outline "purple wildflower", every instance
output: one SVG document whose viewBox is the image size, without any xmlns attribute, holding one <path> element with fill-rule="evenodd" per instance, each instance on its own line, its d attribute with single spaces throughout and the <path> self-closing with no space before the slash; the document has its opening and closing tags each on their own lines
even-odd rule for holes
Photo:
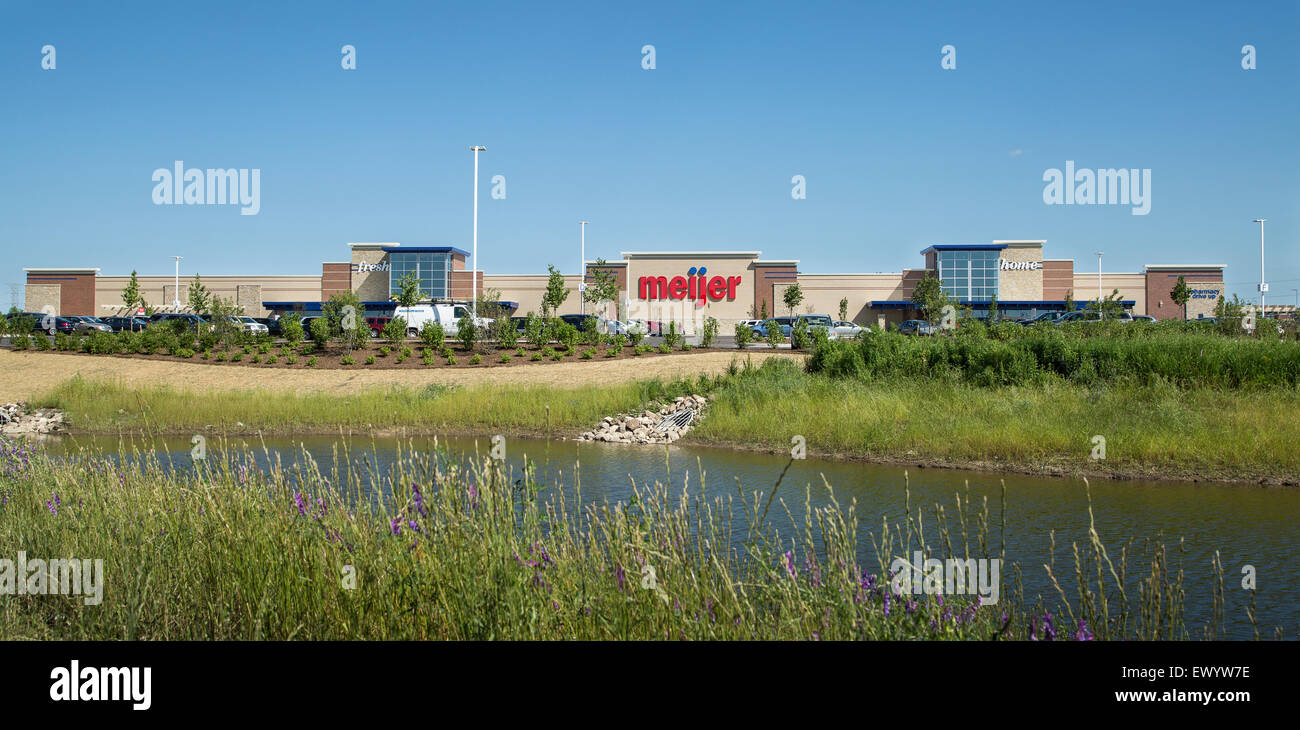
<svg viewBox="0 0 1300 730">
<path fill-rule="evenodd" d="M 1074 639 L 1077 641 L 1091 641 L 1094 639 L 1094 635 L 1088 628 L 1085 620 L 1080 619 L 1076 630 L 1074 634 Z"/>
<path fill-rule="evenodd" d="M 295 504 L 301 516 L 305 516 L 307 512 L 305 501 L 301 493 L 295 491 L 293 496 Z"/>
<path fill-rule="evenodd" d="M 401 519 L 398 517 L 394 517 L 391 522 L 390 525 L 391 534 L 395 536 L 400 535 L 402 527 Z"/>
</svg>

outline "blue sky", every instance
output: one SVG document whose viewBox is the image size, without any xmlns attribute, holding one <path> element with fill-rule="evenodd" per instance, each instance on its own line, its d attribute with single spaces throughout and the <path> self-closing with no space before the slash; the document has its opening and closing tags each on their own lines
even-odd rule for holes
<svg viewBox="0 0 1300 730">
<path fill-rule="evenodd" d="M 932 244 L 1046 238 L 1048 258 L 1075 258 L 1078 270 L 1095 271 L 1097 250 L 1104 250 L 1106 271 L 1139 271 L 1146 263 L 1224 263 L 1230 290 L 1252 298 L 1259 273 L 1257 217 L 1266 217 L 1271 302 L 1291 302 L 1300 283 L 1300 93 L 1300 3 L 973 3 L 969 2 L 497 3 L 455 3 L 0 3 L 0 151 L 0 283 L 22 282 L 22 266 L 94 266 L 106 274 L 172 272 L 172 255 L 184 255 L 182 274 L 319 274 L 321 261 L 346 260 L 349 240 L 471 247 L 472 143 L 488 146 L 480 161 L 480 267 L 494 274 L 578 270 L 578 220 L 587 219 L 587 256 L 615 258 L 624 250 L 760 249 L 767 258 L 797 258 L 806 273 L 892 271 L 921 265 L 920 249 Z M 248 217 L 232 206 L 154 206 L 152 172 L 178 160 L 187 166 L 261 169 L 261 211 Z M 1149 215 L 1131 215 L 1129 206 L 1044 205 L 1043 173 L 1069 160 L 1079 168 L 1150 168 L 1153 196 Z M 941 70 L 941 46 L 956 46 L 957 69 Z M 357 70 L 342 70 L 340 48 L 355 45 Z M 41 47 L 55 45 L 57 69 L 41 69 Z M 506 199 L 489 196 L 492 176 L 506 176 Z M 1256 47 L 1257 69 L 1243 71 L 1241 47 Z M 791 199 L 793 175 L 806 177 L 807 199 Z M 643 70 L 641 48 L 654 44 L 657 69 Z"/>
</svg>

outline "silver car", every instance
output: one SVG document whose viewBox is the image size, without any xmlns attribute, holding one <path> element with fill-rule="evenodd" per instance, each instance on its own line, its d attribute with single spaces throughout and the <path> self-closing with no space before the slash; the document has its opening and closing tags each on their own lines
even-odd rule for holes
<svg viewBox="0 0 1300 730">
<path fill-rule="evenodd" d="M 856 337 L 867 330 L 851 322 L 838 320 L 833 322 L 830 332 L 831 337 L 837 339 L 851 339 Z"/>
<path fill-rule="evenodd" d="M 80 333 L 97 331 L 112 332 L 112 327 L 93 316 L 77 315 L 65 315 L 64 318 L 73 322 L 74 326 L 74 332 Z"/>
<path fill-rule="evenodd" d="M 246 331 L 255 334 L 269 334 L 269 329 L 266 325 L 256 321 L 250 316 L 240 316 L 238 319 Z"/>
</svg>

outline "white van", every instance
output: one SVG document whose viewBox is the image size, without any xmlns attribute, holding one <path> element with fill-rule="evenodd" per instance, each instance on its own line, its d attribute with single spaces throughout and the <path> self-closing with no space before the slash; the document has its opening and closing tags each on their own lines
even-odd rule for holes
<svg viewBox="0 0 1300 730">
<path fill-rule="evenodd" d="M 394 317 L 402 317 L 407 325 L 407 335 L 413 337 L 418 336 L 419 332 L 427 321 L 441 325 L 447 337 L 454 337 L 457 333 L 459 320 L 470 312 L 467 304 L 447 304 L 423 304 L 410 307 L 397 307 L 394 312 Z M 485 329 L 491 326 L 491 319 L 479 317 L 475 321 L 478 326 Z"/>
</svg>

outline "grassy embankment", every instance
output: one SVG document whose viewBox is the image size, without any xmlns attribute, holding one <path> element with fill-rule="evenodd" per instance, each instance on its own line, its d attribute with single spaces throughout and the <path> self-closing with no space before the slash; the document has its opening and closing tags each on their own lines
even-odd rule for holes
<svg viewBox="0 0 1300 730">
<path fill-rule="evenodd" d="M 0 637 L 11 639 L 128 640 L 311 639 L 1061 639 L 1186 638 L 1182 570 L 1161 545 L 1105 551 L 1094 533 L 1049 574 L 1056 595 L 1026 602 L 1015 567 L 1002 568 L 997 605 L 979 605 L 971 596 L 894 594 L 886 580 L 892 557 L 922 549 L 928 557 L 1001 558 L 997 505 L 966 505 L 920 517 L 913 511 L 878 529 L 879 543 L 862 544 L 852 504 L 810 510 L 792 535 L 777 535 L 766 522 L 762 494 L 707 502 L 681 500 L 662 487 L 641 488 L 633 505 L 588 507 L 586 521 L 564 512 L 561 488 L 536 484 L 528 474 L 503 474 L 485 462 L 475 465 L 406 455 L 384 474 L 327 479 L 312 469 L 258 468 L 248 453 L 213 452 L 195 468 L 170 472 L 147 455 L 118 464 L 107 458 L 58 459 L 0 440 L 0 545 L 20 546 L 28 559 L 101 558 L 102 604 L 87 606 L 82 595 L 40 595 L 41 583 L 28 580 L 29 593 L 0 600 Z M 753 529 L 743 536 L 731 533 L 732 516 L 743 514 Z M 1220 610 L 1203 634 L 1212 638 L 1226 626 Z M 400 485 L 390 499 L 369 499 L 386 484 Z"/>
<path fill-rule="evenodd" d="M 686 442 L 785 452 L 796 434 L 805 437 L 810 455 L 1036 472 L 1296 483 L 1300 474 L 1300 434 L 1293 417 L 1300 408 L 1300 389 L 1282 385 L 1239 387 L 1213 384 L 1178 386 L 1166 380 L 1111 379 L 1082 383 L 1068 377 L 1046 376 L 1024 384 L 982 385 L 958 374 L 850 376 L 803 372 L 787 362 L 714 378 L 563 388 L 535 386 L 484 386 L 471 388 L 373 389 L 349 395 L 318 394 L 302 395 L 262 391 L 207 393 L 159 388 L 129 389 L 110 384 L 72 379 L 36 402 L 68 410 L 73 428 L 94 433 L 193 433 L 197 432 L 362 433 L 380 432 L 570 436 L 593 426 L 604 416 L 641 408 L 648 401 L 697 391 L 709 395 L 713 404 L 705 421 L 687 436 Z M 1105 438 L 1105 459 L 1091 459 L 1097 435 Z"/>
</svg>

